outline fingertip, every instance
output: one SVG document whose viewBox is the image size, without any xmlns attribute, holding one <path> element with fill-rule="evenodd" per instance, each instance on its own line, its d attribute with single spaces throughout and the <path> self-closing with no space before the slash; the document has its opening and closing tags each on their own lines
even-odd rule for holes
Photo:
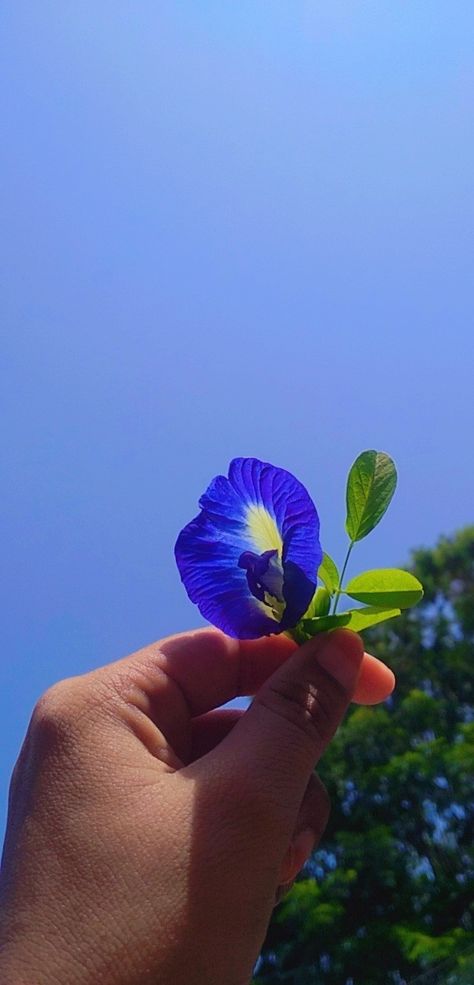
<svg viewBox="0 0 474 985">
<path fill-rule="evenodd" d="M 393 691 L 396 683 L 395 675 L 389 667 L 372 655 L 365 653 L 362 662 L 359 676 L 353 700 L 357 703 L 367 705 L 373 705 L 381 702 L 387 699 Z"/>
<path fill-rule="evenodd" d="M 320 666 L 337 681 L 347 695 L 347 700 L 350 700 L 354 692 L 360 671 L 361 662 L 363 658 L 363 646 L 361 638 L 352 631 L 338 629 L 333 631 L 316 636 L 303 645 L 301 653 L 315 659 Z"/>
<path fill-rule="evenodd" d="M 352 655 L 355 660 L 362 659 L 364 652 L 364 646 L 361 636 L 352 630 L 345 628 L 338 628 L 325 635 L 325 637 L 338 647 L 342 647 L 348 654 Z"/>
</svg>

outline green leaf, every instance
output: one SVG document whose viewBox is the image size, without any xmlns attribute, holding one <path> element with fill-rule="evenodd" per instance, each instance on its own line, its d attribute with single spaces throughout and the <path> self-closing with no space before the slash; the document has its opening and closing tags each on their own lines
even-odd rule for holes
<svg viewBox="0 0 474 985">
<path fill-rule="evenodd" d="M 318 576 L 321 580 L 330 594 L 334 594 L 337 590 L 339 586 L 340 578 L 337 566 L 330 556 L 324 552 L 322 561 L 318 571 Z"/>
<path fill-rule="evenodd" d="M 350 620 L 350 613 L 346 612 L 335 615 L 330 615 L 308 619 L 303 619 L 299 625 L 301 625 L 305 633 L 311 636 L 340 627 L 344 627 Z"/>
<path fill-rule="evenodd" d="M 347 512 L 346 523 L 346 530 L 352 542 L 359 541 L 369 534 L 380 521 L 388 508 L 396 488 L 397 480 L 397 474 L 394 462 L 386 453 L 369 450 L 360 454 L 350 469 L 347 482 L 346 495 Z"/>
<path fill-rule="evenodd" d="M 374 606 L 395 607 L 402 609 L 417 604 L 423 596 L 423 587 L 415 576 L 402 570 L 388 568 L 371 570 L 356 576 L 342 589 L 343 593 L 358 601 Z"/>
<path fill-rule="evenodd" d="M 303 617 L 305 619 L 327 615 L 329 611 L 331 598 L 326 588 L 320 587 L 317 588 L 315 593 L 306 612 Z"/>
<path fill-rule="evenodd" d="M 346 628 L 353 630 L 354 632 L 358 632 L 377 624 L 398 616 L 401 614 L 400 608 L 389 608 L 374 606 L 368 606 L 359 609 L 349 610 L 350 616 L 350 621 L 346 624 Z"/>
<path fill-rule="evenodd" d="M 308 619 L 303 619 L 301 624 L 306 635 L 310 637 L 326 631 L 341 627 L 349 629 L 355 632 L 359 632 L 369 627 L 400 615 L 402 611 L 398 608 L 368 606 L 363 608 L 355 609 L 331 616 Z"/>
</svg>

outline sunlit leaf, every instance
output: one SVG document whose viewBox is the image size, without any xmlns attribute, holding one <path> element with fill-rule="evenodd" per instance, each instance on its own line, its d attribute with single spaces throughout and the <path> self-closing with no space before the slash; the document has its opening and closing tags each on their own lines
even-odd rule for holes
<svg viewBox="0 0 474 985">
<path fill-rule="evenodd" d="M 416 577 L 408 572 L 398 569 L 387 568 L 371 570 L 358 575 L 351 579 L 343 589 L 343 593 L 356 600 L 372 606 L 394 607 L 402 609 L 415 605 L 423 596 L 423 587 Z"/>
<path fill-rule="evenodd" d="M 307 635 L 311 636 L 340 627 L 344 627 L 350 620 L 350 612 L 346 612 L 333 615 L 329 615 L 310 619 L 303 619 L 300 624 Z"/>
<path fill-rule="evenodd" d="M 368 606 L 360 609 L 349 610 L 351 618 L 345 626 L 355 632 L 359 632 L 369 627 L 398 616 L 401 614 L 400 608 L 389 608 L 373 606 Z"/>
<path fill-rule="evenodd" d="M 348 476 L 346 494 L 347 515 L 346 520 L 346 529 L 351 541 L 359 541 L 369 534 L 381 520 L 389 505 L 394 494 L 397 482 L 397 474 L 394 462 L 386 453 L 369 450 L 360 454 L 352 466 Z"/>
<path fill-rule="evenodd" d="M 303 617 L 303 619 L 307 619 L 315 617 L 325 616 L 328 614 L 330 606 L 331 598 L 326 588 L 318 587 L 306 612 Z"/>
<path fill-rule="evenodd" d="M 301 626 L 308 637 L 337 628 L 346 628 L 358 633 L 372 626 L 400 615 L 400 608 L 368 606 L 363 608 L 355 609 L 329 616 L 302 620 Z"/>
<path fill-rule="evenodd" d="M 338 589 L 340 578 L 336 564 L 328 554 L 323 553 L 323 558 L 320 566 L 318 570 L 318 576 L 321 580 L 330 594 L 333 594 Z"/>
</svg>

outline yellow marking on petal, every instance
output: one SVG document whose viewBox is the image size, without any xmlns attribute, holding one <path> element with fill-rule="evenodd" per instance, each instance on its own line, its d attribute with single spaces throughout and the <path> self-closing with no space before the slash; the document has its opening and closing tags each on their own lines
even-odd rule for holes
<svg viewBox="0 0 474 985">
<path fill-rule="evenodd" d="M 286 607 L 284 602 L 282 602 L 273 596 L 266 592 L 265 593 L 265 605 L 271 609 L 271 614 L 274 619 L 278 622 L 280 622 L 283 616 Z M 267 613 L 268 615 L 268 608 Z"/>
<path fill-rule="evenodd" d="M 282 540 L 274 519 L 270 514 L 263 506 L 256 505 L 252 505 L 248 508 L 247 519 L 248 530 L 258 552 L 263 553 L 268 550 L 278 550 L 280 559 L 283 546 Z"/>
<path fill-rule="evenodd" d="M 283 612 L 280 613 L 276 607 L 279 606 L 283 611 L 285 607 L 283 603 L 279 603 L 275 598 L 276 605 L 272 605 L 274 600 L 270 601 L 271 597 L 266 594 L 265 592 L 267 601 L 265 602 L 255 599 L 255 602 L 262 613 L 264 615 L 268 618 L 273 619 L 279 624 L 281 620 Z"/>
</svg>

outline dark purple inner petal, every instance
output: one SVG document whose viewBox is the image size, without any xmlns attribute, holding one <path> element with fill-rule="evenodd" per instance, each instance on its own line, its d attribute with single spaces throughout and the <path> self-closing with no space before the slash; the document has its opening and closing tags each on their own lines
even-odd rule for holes
<svg viewBox="0 0 474 985">
<path fill-rule="evenodd" d="M 300 567 L 291 560 L 287 560 L 284 564 L 284 582 L 283 591 L 286 607 L 280 625 L 282 630 L 293 628 L 307 609 L 315 591 L 316 585 L 316 578 L 310 579 Z"/>
<path fill-rule="evenodd" d="M 284 573 L 281 563 L 278 558 L 278 553 L 276 549 L 267 551 L 259 555 L 249 551 L 243 552 L 239 559 L 239 567 L 245 569 L 250 590 L 255 597 L 262 602 L 266 602 L 266 593 L 283 603 L 283 581 Z"/>
</svg>

